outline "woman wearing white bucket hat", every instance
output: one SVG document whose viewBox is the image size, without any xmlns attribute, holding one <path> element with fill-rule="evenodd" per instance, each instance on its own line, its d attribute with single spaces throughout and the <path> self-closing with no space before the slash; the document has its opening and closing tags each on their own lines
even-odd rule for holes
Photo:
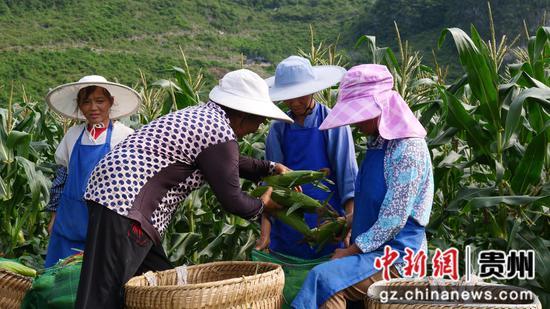
<svg viewBox="0 0 550 309">
<path fill-rule="evenodd" d="M 330 111 L 329 108 L 313 99 L 314 93 L 336 85 L 347 70 L 338 66 L 311 66 L 309 60 L 298 56 L 290 56 L 277 65 L 275 76 L 266 80 L 270 88 L 271 99 L 275 101 L 283 101 L 290 109 L 289 115 L 295 120 L 294 125 L 281 122 L 273 122 L 266 141 L 266 159 L 281 162 L 293 170 L 313 170 L 326 169 L 330 171 L 329 177 L 335 184 L 327 184 L 331 190 L 332 194 L 307 184 L 302 187 L 305 194 L 322 201 L 329 199 L 329 204 L 342 215 L 353 213 L 354 184 L 358 169 L 355 156 L 354 145 L 350 128 L 347 126 L 327 131 L 319 131 L 319 127 Z M 306 259 L 313 259 L 330 254 L 338 247 L 342 247 L 343 243 L 327 245 L 320 251 L 305 244 L 302 237 L 298 232 L 276 219 L 268 221 L 265 217 L 262 221 L 262 236 L 256 249 L 264 249 L 269 241 L 270 250 Z M 310 227 L 318 225 L 317 214 L 306 214 L 306 220 Z M 270 229 L 271 233 L 264 232 Z"/>
<path fill-rule="evenodd" d="M 61 115 L 68 118 L 86 121 L 84 123 L 70 127 L 57 148 L 55 155 L 56 162 L 59 166 L 51 189 L 50 200 L 47 209 L 53 213 L 49 228 L 51 235 L 45 263 L 46 268 L 54 265 L 58 260 L 76 253 L 75 249 L 84 250 L 88 217 L 88 211 L 83 198 L 85 187 L 92 169 L 106 153 L 134 131 L 120 122 L 114 120 L 134 113 L 138 108 L 141 101 L 139 94 L 132 89 L 120 84 L 109 82 L 102 76 L 93 75 L 83 77 L 77 82 L 61 85 L 50 91 L 46 97 L 46 101 L 52 109 Z"/>
<path fill-rule="evenodd" d="M 253 198 L 241 191 L 239 176 L 255 180 L 273 173 L 281 173 L 287 170 L 285 166 L 272 162 L 240 156 L 237 139 L 258 129 L 259 125 L 268 118 L 291 122 L 290 118 L 274 105 L 269 97 L 267 85 L 258 75 L 248 70 L 237 70 L 226 74 L 209 94 L 209 102 L 171 113 L 144 126 L 101 160 L 92 173 L 85 196 L 90 210 L 88 236 L 76 302 L 76 308 L 117 308 L 123 306 L 123 285 L 133 276 L 150 270 L 157 271 L 172 268 L 162 248 L 161 238 L 179 204 L 194 190 L 206 183 L 210 185 L 223 209 L 246 219 L 252 219 L 279 206 L 270 199 L 271 189 L 260 198 Z"/>
</svg>

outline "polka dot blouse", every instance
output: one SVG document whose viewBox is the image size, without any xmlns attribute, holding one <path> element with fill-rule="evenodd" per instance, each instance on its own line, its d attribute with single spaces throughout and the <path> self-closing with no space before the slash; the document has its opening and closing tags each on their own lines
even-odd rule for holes
<svg viewBox="0 0 550 309">
<path fill-rule="evenodd" d="M 217 171 L 208 171 L 215 168 L 222 173 L 231 173 L 231 167 L 236 168 L 236 178 L 232 173 L 225 176 L 231 178 L 231 184 L 211 185 L 222 205 L 231 203 L 220 198 L 225 187 L 237 187 L 230 196 L 245 199 L 240 204 L 251 204 L 248 210 L 225 209 L 245 217 L 252 217 L 261 212 L 261 202 L 242 193 L 238 184 L 238 170 L 244 168 L 259 170 L 264 176 L 268 174 L 274 163 L 252 159 L 245 160 L 239 157 L 236 137 L 222 108 L 211 101 L 200 105 L 187 108 L 164 116 L 146 125 L 119 144 L 100 161 L 90 177 L 84 198 L 109 208 L 121 215 L 139 221 L 147 234 L 157 242 L 167 227 L 176 208 L 191 192 L 204 184 L 206 172 L 213 176 Z M 214 166 L 225 160 L 229 160 L 227 169 Z"/>
</svg>

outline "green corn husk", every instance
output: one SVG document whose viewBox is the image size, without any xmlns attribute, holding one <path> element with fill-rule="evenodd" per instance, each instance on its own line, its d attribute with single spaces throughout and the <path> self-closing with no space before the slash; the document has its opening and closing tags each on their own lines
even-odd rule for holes
<svg viewBox="0 0 550 309">
<path fill-rule="evenodd" d="M 300 233 L 305 236 L 306 239 L 310 239 L 313 235 L 309 227 L 305 222 L 302 216 L 296 213 L 287 214 L 285 210 L 274 211 L 273 216 L 278 219 L 282 222 L 288 225 Z"/>
<path fill-rule="evenodd" d="M 36 275 L 36 270 L 14 261 L 6 259 L 0 259 L 0 269 L 2 269 L 18 274 L 29 277 L 35 277 Z"/>
<path fill-rule="evenodd" d="M 301 185 L 308 183 L 320 182 L 322 180 L 332 184 L 330 180 L 326 179 L 326 175 L 324 172 L 316 171 L 291 171 L 283 174 L 266 177 L 263 180 L 267 185 L 280 187 L 289 188 Z"/>
<path fill-rule="evenodd" d="M 317 252 L 318 252 L 327 244 L 333 240 L 338 237 L 344 237 L 343 233 L 347 232 L 346 231 L 346 221 L 341 219 L 337 219 L 323 225 L 317 228 L 311 229 L 311 239 L 309 240 L 310 244 L 314 244 L 318 245 Z"/>
<path fill-rule="evenodd" d="M 271 197 L 274 201 L 287 209 L 293 211 L 288 211 L 291 213 L 298 209 L 310 213 L 315 213 L 320 211 L 325 207 L 316 200 L 302 193 L 294 191 L 289 189 L 279 188 L 274 188 Z M 259 197 L 265 193 L 268 187 L 266 186 L 260 186 L 250 193 L 255 197 Z"/>
</svg>

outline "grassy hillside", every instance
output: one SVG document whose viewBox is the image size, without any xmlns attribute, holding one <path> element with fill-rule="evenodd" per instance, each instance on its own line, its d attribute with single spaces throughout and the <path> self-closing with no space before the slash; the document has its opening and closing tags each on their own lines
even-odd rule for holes
<svg viewBox="0 0 550 309">
<path fill-rule="evenodd" d="M 140 68 L 150 80 L 165 77 L 162 71 L 174 65 L 182 65 L 178 45 L 183 48 L 193 69 L 204 68 L 208 88 L 227 71 L 240 67 L 243 60 L 246 66 L 266 76 L 273 72 L 273 64 L 309 44 L 309 24 L 315 28 L 317 39 L 333 42 L 340 35 L 340 45 L 348 51 L 353 63 L 368 61 L 362 50 L 353 50 L 356 39 L 363 34 L 376 35 L 380 46 L 392 46 L 397 52 L 395 31 L 393 21 L 397 21 L 403 38 L 423 53 L 425 62 L 433 63 L 432 49 L 436 49 L 439 63 L 453 65 L 451 72 L 461 73 L 453 48 L 448 39 L 443 50 L 437 50 L 437 40 L 442 28 L 456 26 L 468 30 L 470 23 L 475 24 L 484 37 L 489 37 L 487 5 L 486 1 L 466 0 L 398 0 L 394 1 L 372 0 L 182 0 L 175 1 L 157 0 L 146 1 L 132 0 L 78 1 L 74 0 L 1 0 L 0 8 L 0 98 L 5 98 L 11 82 L 25 85 L 27 92 L 35 98 L 43 96 L 50 87 L 76 80 L 86 74 L 101 74 L 108 78 L 132 85 L 138 81 Z M 523 32 L 523 19 L 530 31 L 543 23 L 549 24 L 550 18 L 545 18 L 545 11 L 549 10 L 550 0 L 492 0 L 492 6 L 497 35 L 506 34 L 511 38 Z M 525 36 L 518 43 L 524 43 Z"/>
<path fill-rule="evenodd" d="M 0 59 L 0 84 L 23 83 L 32 96 L 43 96 L 49 88 L 61 83 L 73 81 L 85 74 L 101 74 L 128 84 L 134 84 L 139 78 L 139 68 L 149 76 L 161 78 L 163 69 L 180 64 L 179 45 L 187 53 L 192 68 L 204 67 L 207 79 L 211 83 L 227 71 L 241 66 L 241 53 L 248 59 L 249 66 L 266 76 L 271 69 L 269 62 L 278 61 L 301 47 L 307 46 L 309 39 L 309 24 L 313 25 L 320 38 L 335 39 L 363 1 L 330 0 L 292 1 L 217 1 L 213 0 L 147 1 L 125 0 L 89 1 L 58 0 L 32 1 L 0 1 Z"/>
</svg>

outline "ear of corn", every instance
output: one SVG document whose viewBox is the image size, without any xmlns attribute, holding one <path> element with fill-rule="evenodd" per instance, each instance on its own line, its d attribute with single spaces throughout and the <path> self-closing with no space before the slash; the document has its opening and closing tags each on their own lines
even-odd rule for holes
<svg viewBox="0 0 550 309">
<path fill-rule="evenodd" d="M 317 252 L 319 252 L 327 244 L 332 241 L 336 238 L 342 236 L 345 231 L 346 221 L 344 220 L 337 219 L 323 225 L 317 228 L 312 229 L 311 232 L 312 242 L 318 245 Z"/>
<path fill-rule="evenodd" d="M 332 183 L 330 180 L 326 179 L 326 175 L 324 172 L 316 171 L 291 171 L 280 175 L 277 175 L 266 177 L 262 180 L 268 185 L 273 186 L 289 188 L 300 185 L 308 183 L 319 182 L 320 180 L 324 180 L 330 183 Z"/>
<path fill-rule="evenodd" d="M 327 181 L 325 172 L 307 171 L 294 171 L 279 175 L 267 177 L 263 179 L 267 186 L 260 186 L 251 192 L 251 196 L 260 197 L 266 192 L 269 186 L 273 187 L 271 198 L 284 208 L 273 213 L 273 216 L 294 229 L 304 235 L 304 240 L 312 246 L 317 245 L 318 252 L 328 243 L 334 240 L 344 230 L 345 224 L 345 220 L 337 219 L 338 215 L 328 204 L 330 197 L 322 203 L 300 192 L 293 190 L 292 187 L 308 183 L 312 183 L 317 186 L 328 191 L 328 188 L 321 183 L 321 180 Z M 303 216 L 304 213 L 317 213 L 321 219 L 328 220 L 329 222 L 320 227 L 312 229 L 306 223 Z"/>
<path fill-rule="evenodd" d="M 280 210 L 274 212 L 273 216 L 278 219 L 282 222 L 288 225 L 303 235 L 307 238 L 312 238 L 312 233 L 309 227 L 305 222 L 302 215 L 301 216 L 296 213 L 286 214 L 285 210 Z"/>
<path fill-rule="evenodd" d="M 299 209 L 305 212 L 311 213 L 315 213 L 323 209 L 323 205 L 316 200 L 300 192 L 297 192 L 290 189 L 283 188 L 279 188 L 275 187 L 270 197 L 277 203 L 289 210 L 289 214 Z M 259 197 L 265 193 L 268 188 L 264 186 L 260 186 L 250 193 L 255 197 Z"/>
<path fill-rule="evenodd" d="M 35 277 L 36 275 L 36 270 L 26 266 L 14 261 L 5 259 L 0 259 L 0 269 L 2 269 L 18 274 L 29 277 Z"/>
</svg>

